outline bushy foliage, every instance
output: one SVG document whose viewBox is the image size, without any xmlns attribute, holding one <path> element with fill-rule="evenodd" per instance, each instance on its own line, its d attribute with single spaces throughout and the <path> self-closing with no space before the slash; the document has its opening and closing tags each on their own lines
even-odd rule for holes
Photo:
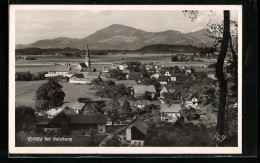
<svg viewBox="0 0 260 163">
<path fill-rule="evenodd" d="M 15 80 L 18 81 L 30 81 L 37 80 L 41 80 L 45 79 L 45 75 L 47 72 L 31 73 L 30 72 L 30 71 L 26 72 L 16 72 L 15 76 Z"/>
<path fill-rule="evenodd" d="M 35 111 L 32 107 L 24 106 L 17 106 L 15 109 L 15 129 L 16 133 L 20 131 L 23 131 L 29 129 L 32 124 L 32 123 L 36 121 Z"/>
<path fill-rule="evenodd" d="M 125 78 L 125 76 L 121 70 L 115 69 L 109 69 L 108 73 L 110 74 L 110 78 L 116 78 L 114 79 L 121 78 Z"/>
<path fill-rule="evenodd" d="M 159 128 L 155 125 L 150 125 L 146 136 L 145 145 L 148 146 L 163 146 L 184 147 L 195 147 L 206 146 L 204 147 L 211 146 L 215 146 L 215 129 L 211 128 L 207 128 L 204 126 L 198 126 L 191 124 L 193 123 L 189 123 L 182 126 L 182 125 L 163 124 Z"/>
<path fill-rule="evenodd" d="M 36 92 L 36 109 L 43 110 L 48 110 L 51 108 L 61 106 L 63 102 L 65 95 L 65 94 L 61 88 L 64 87 L 54 80 L 49 80 L 49 82 L 41 85 Z"/>
<path fill-rule="evenodd" d="M 120 85 L 106 86 L 105 86 L 99 89 L 96 93 L 97 96 L 107 98 L 120 98 L 126 96 L 124 95 L 129 95 L 129 92 L 128 92 L 126 87 L 122 84 L 118 84 Z"/>
</svg>

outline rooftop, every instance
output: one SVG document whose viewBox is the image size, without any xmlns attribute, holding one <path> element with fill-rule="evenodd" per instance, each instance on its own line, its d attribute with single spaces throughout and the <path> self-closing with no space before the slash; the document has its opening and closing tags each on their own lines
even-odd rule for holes
<svg viewBox="0 0 260 163">
<path fill-rule="evenodd" d="M 79 115 L 75 114 L 77 115 L 69 115 L 69 116 L 71 119 L 71 124 L 106 124 L 107 122 L 107 118 L 106 116 L 102 114 L 89 115 L 85 115 L 83 114 Z"/>
<path fill-rule="evenodd" d="M 133 86 L 133 87 L 135 95 L 136 94 L 140 94 L 141 95 L 145 94 L 146 91 L 150 93 L 155 93 L 156 91 L 154 86 L 152 85 L 147 85 L 149 86 L 145 85 L 137 85 Z"/>
<path fill-rule="evenodd" d="M 181 111 L 181 105 L 179 104 L 174 104 L 168 105 L 170 104 L 161 104 L 160 107 L 160 112 L 163 113 L 177 113 Z"/>
</svg>

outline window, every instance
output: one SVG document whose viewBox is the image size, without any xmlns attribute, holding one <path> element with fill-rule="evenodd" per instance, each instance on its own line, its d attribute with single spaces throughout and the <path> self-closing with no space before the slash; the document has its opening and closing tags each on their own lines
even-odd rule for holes
<svg viewBox="0 0 260 163">
<path fill-rule="evenodd" d="M 100 132 L 103 132 L 102 128 L 101 130 L 100 128 Z"/>
<path fill-rule="evenodd" d="M 141 146 L 141 142 L 138 142 L 138 146 Z"/>
</svg>

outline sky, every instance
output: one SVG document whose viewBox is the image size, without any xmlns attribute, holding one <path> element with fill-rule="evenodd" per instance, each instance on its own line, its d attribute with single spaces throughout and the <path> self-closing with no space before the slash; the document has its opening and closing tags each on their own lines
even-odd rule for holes
<svg viewBox="0 0 260 163">
<path fill-rule="evenodd" d="M 207 24 L 223 22 L 223 11 L 212 11 L 200 10 L 196 21 L 192 22 L 187 16 L 185 16 L 181 10 L 148 10 L 144 11 L 136 10 L 129 10 L 125 11 L 119 10 L 17 10 L 15 13 L 15 44 L 26 44 L 45 39 L 52 39 L 57 37 L 82 38 L 86 37 L 101 29 L 109 26 L 113 24 L 120 24 L 129 26 L 149 32 L 157 32 L 169 30 L 174 30 L 186 33 L 195 31 L 201 29 L 206 28 Z M 237 11 L 231 11 L 230 14 L 231 20 L 237 21 Z"/>
</svg>

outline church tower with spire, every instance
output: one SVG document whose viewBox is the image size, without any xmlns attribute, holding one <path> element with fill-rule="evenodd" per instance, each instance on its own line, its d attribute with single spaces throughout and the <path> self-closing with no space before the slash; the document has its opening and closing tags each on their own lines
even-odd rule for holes
<svg viewBox="0 0 260 163">
<path fill-rule="evenodd" d="M 92 67 L 91 66 L 91 63 L 90 58 L 88 44 L 87 46 L 86 55 L 85 59 L 85 63 L 88 68 Z"/>
</svg>

